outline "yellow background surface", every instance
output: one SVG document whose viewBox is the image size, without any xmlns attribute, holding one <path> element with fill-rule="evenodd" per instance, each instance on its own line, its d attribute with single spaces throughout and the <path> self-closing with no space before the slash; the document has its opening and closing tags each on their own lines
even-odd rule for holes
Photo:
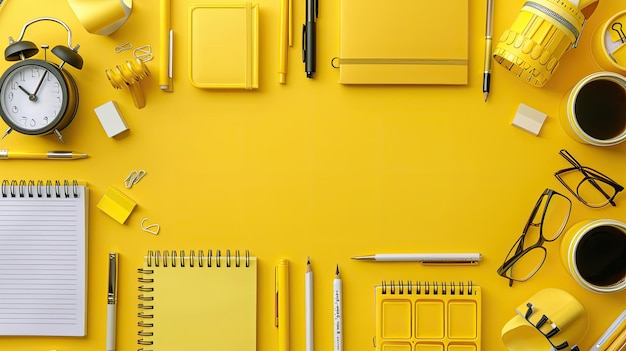
<svg viewBox="0 0 626 351">
<path fill-rule="evenodd" d="M 546 244 L 549 253 L 543 268 L 530 281 L 510 286 L 495 272 L 521 231 L 535 200 L 547 186 L 566 193 L 552 173 L 569 165 L 557 152 L 566 147 L 578 160 L 626 185 L 626 144 L 606 149 L 582 144 L 567 137 L 558 120 L 560 100 L 579 79 L 600 69 L 593 64 L 589 43 L 593 28 L 624 7 L 620 2 L 603 0 L 587 25 L 578 48 L 565 54 L 553 78 L 542 88 L 530 87 L 494 63 L 491 94 L 486 104 L 481 91 L 484 49 L 485 1 L 470 1 L 470 73 L 468 86 L 343 86 L 338 83 L 339 71 L 330 66 L 331 59 L 339 54 L 339 1 L 320 1 L 318 28 L 318 71 L 314 80 L 306 79 L 301 58 L 301 28 L 304 18 L 304 0 L 294 1 L 294 45 L 289 51 L 287 85 L 278 85 L 279 0 L 260 0 L 260 88 L 255 91 L 210 91 L 192 87 L 187 76 L 187 1 L 172 1 L 172 26 L 175 32 L 174 92 L 160 92 L 158 85 L 159 1 L 135 0 L 129 21 L 110 37 L 90 34 L 80 24 L 65 0 L 6 0 L 0 15 L 0 35 L 18 37 L 24 23 L 38 16 L 55 16 L 68 24 L 86 62 L 81 72 L 68 66 L 80 89 L 80 107 L 75 121 L 63 131 L 65 146 L 53 136 L 35 137 L 13 133 L 0 142 L 0 148 L 34 151 L 65 149 L 89 153 L 89 159 L 74 161 L 0 161 L 0 168 L 4 179 L 77 179 L 89 182 L 91 193 L 89 222 L 87 336 L 83 338 L 0 337 L 0 350 L 100 350 L 105 344 L 107 252 L 120 252 L 120 266 L 117 347 L 120 351 L 137 350 L 137 273 L 147 249 L 248 249 L 259 258 L 258 285 L 258 350 L 267 351 L 277 348 L 277 332 L 274 327 L 274 265 L 279 257 L 291 260 L 291 350 L 304 350 L 304 276 L 306 257 L 310 255 L 314 273 L 315 349 L 332 349 L 332 283 L 336 263 L 341 269 L 344 287 L 344 350 L 372 350 L 375 323 L 374 286 L 384 280 L 472 281 L 483 288 L 482 347 L 486 351 L 504 350 L 499 331 L 514 314 L 514 308 L 545 286 L 566 289 L 585 305 L 591 322 L 581 347 L 587 350 L 626 305 L 625 293 L 602 295 L 588 292 L 574 282 L 559 260 L 559 241 Z M 115 53 L 114 48 L 125 42 L 151 46 L 156 58 L 146 64 L 154 74 L 141 83 L 148 105 L 142 109 L 135 108 L 128 90 L 113 90 L 103 71 L 132 58 L 132 52 Z M 351 261 L 352 256 L 376 253 L 415 252 L 476 252 L 485 255 L 479 266 L 459 267 L 423 266 L 417 263 L 368 263 Z M 118 187 L 139 204 L 126 223 L 122 226 L 94 206 L 109 185 Z M 116 101 L 131 130 L 116 139 L 107 138 L 92 109 L 110 100 Z M 538 137 L 510 125 L 519 104 L 524 103 L 550 115 Z M 569 225 L 586 218 L 609 218 L 626 221 L 626 194 L 617 195 L 617 206 L 592 211 L 575 200 Z M 67 34 L 59 24 L 46 22 L 30 26 L 24 39 L 51 46 L 67 44 Z M 524 0 L 496 2 L 494 32 L 496 38 L 513 22 Z M 131 189 L 125 189 L 122 182 L 131 170 L 146 169 L 147 175 Z M 141 231 L 140 224 L 143 218 L 162 227 L 157 237 Z M 452 41 L 456 33 L 442 32 L 431 34 Z M 185 301 L 185 290 L 180 288 L 180 300 Z M 4 71 L 11 63 L 1 62 Z M 221 318 L 208 312 L 207 318 Z"/>
</svg>

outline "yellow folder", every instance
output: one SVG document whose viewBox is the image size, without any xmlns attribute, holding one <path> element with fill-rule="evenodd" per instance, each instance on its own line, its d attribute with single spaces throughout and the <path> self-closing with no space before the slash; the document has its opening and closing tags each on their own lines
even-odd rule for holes
<svg viewBox="0 0 626 351">
<path fill-rule="evenodd" d="M 340 84 L 437 84 L 463 85 L 468 83 L 468 0 L 429 1 L 425 0 L 341 0 L 340 56 L 338 64 L 340 71 Z"/>
</svg>

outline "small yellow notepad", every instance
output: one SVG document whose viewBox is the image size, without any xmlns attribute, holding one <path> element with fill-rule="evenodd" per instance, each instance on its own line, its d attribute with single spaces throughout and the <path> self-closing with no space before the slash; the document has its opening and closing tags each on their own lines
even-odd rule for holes
<svg viewBox="0 0 626 351">
<path fill-rule="evenodd" d="M 481 351 L 481 288 L 470 283 L 404 282 L 385 282 L 381 285 L 375 287 L 376 309 L 376 351 L 431 351 L 435 350 L 460 351 Z"/>
<path fill-rule="evenodd" d="M 258 4 L 246 2 L 244 3 L 210 4 L 190 4 L 189 9 L 189 77 L 191 84 L 199 88 L 226 89 L 258 89 Z"/>
<path fill-rule="evenodd" d="M 469 23 L 468 8 L 468 0 L 424 1 L 409 0 L 341 0 L 340 56 L 337 64 L 340 70 L 340 84 L 438 84 L 463 85 L 468 83 L 468 27 Z"/>
<path fill-rule="evenodd" d="M 138 343 L 144 348 L 156 351 L 189 350 L 256 351 L 257 335 L 257 259 L 245 251 L 233 250 L 180 250 L 178 251 L 149 251 L 144 258 L 143 266 L 139 271 L 139 303 L 138 322 L 140 339 Z"/>
</svg>

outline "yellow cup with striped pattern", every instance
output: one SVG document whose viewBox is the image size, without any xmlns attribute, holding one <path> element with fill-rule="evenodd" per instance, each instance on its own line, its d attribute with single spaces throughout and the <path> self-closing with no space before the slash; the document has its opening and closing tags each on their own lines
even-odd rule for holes
<svg viewBox="0 0 626 351">
<path fill-rule="evenodd" d="M 525 2 L 520 12 L 510 28 L 503 33 L 493 54 L 494 60 L 503 66 L 522 80 L 534 86 L 541 87 L 548 81 L 557 67 L 563 54 L 571 48 L 575 48 L 583 30 L 586 19 L 591 15 L 597 6 L 599 0 L 575 0 L 571 1 L 563 0 L 530 0 Z"/>
</svg>

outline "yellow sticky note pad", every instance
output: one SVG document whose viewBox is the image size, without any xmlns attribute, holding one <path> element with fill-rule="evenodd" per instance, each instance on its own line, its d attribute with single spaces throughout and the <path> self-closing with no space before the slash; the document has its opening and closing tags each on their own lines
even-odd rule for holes
<svg viewBox="0 0 626 351">
<path fill-rule="evenodd" d="M 136 205 L 136 202 L 114 187 L 109 186 L 104 195 L 100 200 L 97 205 L 98 208 L 121 224 L 124 224 Z"/>
</svg>

